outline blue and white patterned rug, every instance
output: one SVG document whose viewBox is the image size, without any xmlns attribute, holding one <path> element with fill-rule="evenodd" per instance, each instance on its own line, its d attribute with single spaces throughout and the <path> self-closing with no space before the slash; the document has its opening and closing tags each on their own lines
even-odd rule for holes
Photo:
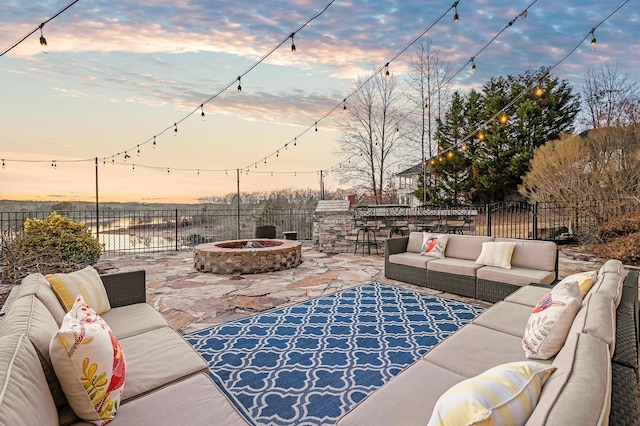
<svg viewBox="0 0 640 426">
<path fill-rule="evenodd" d="M 376 282 L 372 282 L 308 301 L 189 334 L 184 336 L 208 362 L 212 378 L 251 423 L 258 425 L 315 425 L 334 424 L 341 415 L 426 353 L 432 347 L 480 314 L 485 308 L 474 305 L 428 295 Z"/>
</svg>

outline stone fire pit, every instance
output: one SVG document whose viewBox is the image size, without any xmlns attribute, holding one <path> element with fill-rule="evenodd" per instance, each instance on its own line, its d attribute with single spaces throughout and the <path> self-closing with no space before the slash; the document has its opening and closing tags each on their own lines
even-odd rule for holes
<svg viewBox="0 0 640 426">
<path fill-rule="evenodd" d="M 250 240 L 233 240 L 202 244 L 194 247 L 194 266 L 198 271 L 220 274 L 244 274 L 270 272 L 292 268 L 298 266 L 301 262 L 301 242 L 292 240 L 266 239 L 252 239 Z"/>
</svg>

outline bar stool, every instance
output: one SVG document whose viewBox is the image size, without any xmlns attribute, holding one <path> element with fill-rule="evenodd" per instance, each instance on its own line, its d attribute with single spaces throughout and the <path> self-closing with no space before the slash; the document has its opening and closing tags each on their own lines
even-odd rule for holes
<svg viewBox="0 0 640 426">
<path fill-rule="evenodd" d="M 376 229 L 368 224 L 370 220 L 375 220 L 376 217 L 374 208 L 367 206 L 359 206 L 354 208 L 354 222 L 356 230 L 356 238 L 354 252 L 356 254 L 360 245 L 362 248 L 362 253 L 364 256 L 364 251 L 366 246 L 368 254 L 371 254 L 371 246 L 374 246 L 376 250 L 376 254 L 379 254 L 375 230 Z"/>
<path fill-rule="evenodd" d="M 391 238 L 395 235 L 405 236 L 405 232 L 407 235 L 409 231 L 408 222 L 409 206 L 398 205 L 396 206 L 387 206 L 386 209 L 385 220 L 386 224 L 389 229 L 389 238 Z"/>
</svg>

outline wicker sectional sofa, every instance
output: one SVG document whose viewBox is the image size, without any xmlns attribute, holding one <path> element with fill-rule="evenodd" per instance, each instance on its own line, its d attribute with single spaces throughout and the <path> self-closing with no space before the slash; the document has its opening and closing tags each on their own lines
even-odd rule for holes
<svg viewBox="0 0 640 426">
<path fill-rule="evenodd" d="M 501 300 L 519 288 L 532 283 L 550 285 L 558 279 L 558 249 L 555 243 L 547 241 L 505 239 L 489 237 L 449 234 L 443 258 L 424 256 L 420 254 L 423 241 L 423 232 L 411 232 L 409 236 L 387 239 L 385 243 L 385 277 L 447 292 L 493 302 Z M 511 270 L 494 266 L 485 266 L 475 263 L 482 251 L 483 242 L 515 242 L 511 260 Z"/>
<path fill-rule="evenodd" d="M 637 390 L 638 382 L 638 271 L 626 271 L 618 260 L 609 260 L 601 267 L 594 285 L 581 302 L 575 316 L 568 324 L 569 329 L 565 340 L 559 340 L 559 353 L 546 360 L 536 361 L 552 365 L 555 369 L 543 385 L 537 401 L 530 416 L 525 418 L 526 424 L 531 426 L 600 425 L 639 425 Z M 523 333 L 534 306 L 549 292 L 549 288 L 532 285 L 523 287 L 492 307 L 429 351 L 420 359 L 358 404 L 340 419 L 338 426 L 365 425 L 425 425 L 440 406 L 437 400 L 451 388 L 499 365 L 527 360 L 522 344 Z"/>
<path fill-rule="evenodd" d="M 209 377 L 207 363 L 167 322 L 154 308 L 146 303 L 145 272 L 139 271 L 101 276 L 112 309 L 102 315 L 118 340 L 126 359 L 126 373 L 124 393 L 112 425 L 161 425 L 194 424 L 248 425 L 244 419 Z M 19 289 L 20 293 L 11 304 L 0 322 L 0 425 L 51 425 L 88 424 L 77 417 L 70 407 L 52 366 L 48 345 L 61 324 L 65 312 L 45 277 L 40 274 L 31 274 L 24 279 Z"/>
</svg>

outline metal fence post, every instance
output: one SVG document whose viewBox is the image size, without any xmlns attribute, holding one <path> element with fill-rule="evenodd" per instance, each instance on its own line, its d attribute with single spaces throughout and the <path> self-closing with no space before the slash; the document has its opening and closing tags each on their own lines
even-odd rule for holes
<svg viewBox="0 0 640 426">
<path fill-rule="evenodd" d="M 486 230 L 487 236 L 491 236 L 492 233 L 491 232 L 492 225 L 491 220 L 491 206 L 490 204 L 486 204 L 486 214 L 487 232 Z"/>
<path fill-rule="evenodd" d="M 533 203 L 533 207 L 532 228 L 533 226 L 532 233 L 532 239 L 537 241 L 538 237 L 538 203 L 537 201 Z"/>
<path fill-rule="evenodd" d="M 178 209 L 176 209 L 175 212 L 175 250 L 178 251 Z"/>
</svg>

